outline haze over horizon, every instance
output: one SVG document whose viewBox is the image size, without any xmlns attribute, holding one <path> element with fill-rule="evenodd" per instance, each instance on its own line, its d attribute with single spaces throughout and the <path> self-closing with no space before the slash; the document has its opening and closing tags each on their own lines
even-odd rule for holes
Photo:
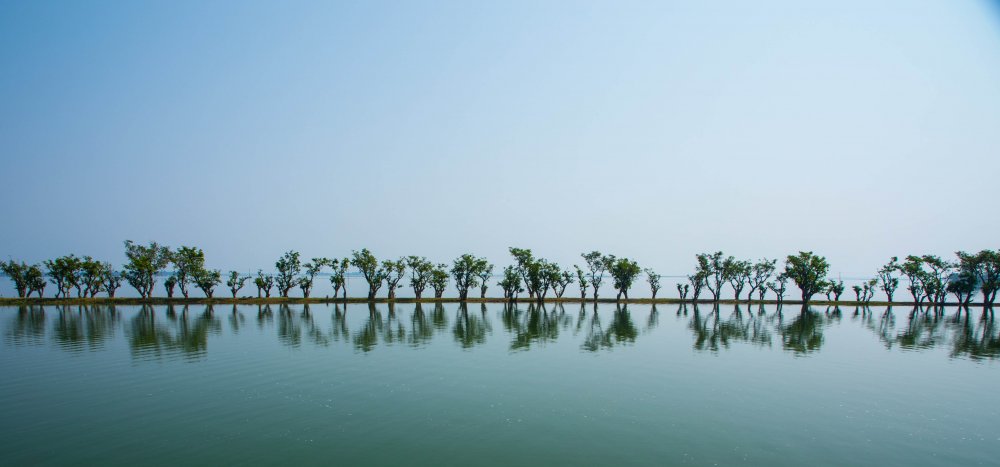
<svg viewBox="0 0 1000 467">
<path fill-rule="evenodd" d="M 0 123 L 6 228 L 0 232 L 0 257 L 36 262 L 70 253 L 123 263 L 123 239 L 202 247 L 210 268 L 266 271 L 284 250 L 299 250 L 304 257 L 348 255 L 352 249 L 369 248 L 381 259 L 415 254 L 446 263 L 466 251 L 508 265 L 507 246 L 525 247 L 564 266 L 583 263 L 578 254 L 595 249 L 629 257 L 664 274 L 690 273 L 696 253 L 719 250 L 742 258 L 779 257 L 809 249 L 829 259 L 832 277 L 871 274 L 891 256 L 1000 248 L 994 186 L 1000 167 L 1000 10 L 994 1 L 766 2 L 474 2 L 239 2 L 6 2 L 0 5 Z"/>
</svg>

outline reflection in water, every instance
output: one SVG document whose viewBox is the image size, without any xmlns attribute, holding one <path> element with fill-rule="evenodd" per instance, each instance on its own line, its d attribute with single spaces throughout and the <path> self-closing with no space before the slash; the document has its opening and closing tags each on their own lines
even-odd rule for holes
<svg viewBox="0 0 1000 467">
<path fill-rule="evenodd" d="M 404 304 L 332 305 L 331 322 L 316 317 L 323 306 L 256 305 L 256 330 L 276 336 L 281 345 L 292 347 L 328 347 L 335 343 L 346 343 L 359 352 L 370 352 L 382 345 L 404 343 L 413 348 L 428 346 L 436 335 L 450 334 L 450 341 L 463 350 L 489 344 L 493 338 L 493 321 L 499 319 L 509 351 L 528 350 L 566 339 L 577 342 L 583 351 L 597 352 L 635 343 L 640 335 L 655 334 L 662 325 L 658 307 L 581 304 L 568 314 L 563 304 L 529 304 L 486 305 Z M 788 310 L 742 305 L 700 307 L 696 304 L 678 304 L 675 314 L 678 322 L 683 322 L 691 334 L 695 351 L 719 352 L 741 343 L 770 348 L 779 336 L 782 349 L 800 356 L 820 351 L 825 342 L 824 329 L 829 326 L 850 325 L 870 333 L 888 350 L 923 351 L 940 347 L 947 348 L 951 357 L 979 360 L 1000 358 L 1000 329 L 990 313 L 929 307 L 871 309 L 857 306 L 845 322 L 841 308 Z M 196 360 L 206 355 L 212 336 L 222 334 L 223 320 L 230 335 L 246 334 L 250 307 L 235 306 L 217 314 L 210 305 L 191 307 L 147 306 L 125 312 L 110 306 L 88 306 L 56 307 L 22 306 L 12 310 L 2 324 L 7 345 L 49 345 L 70 352 L 100 351 L 110 346 L 121 328 L 134 359 L 141 360 L 177 356 Z M 494 317 L 490 308 L 501 310 Z"/>
</svg>

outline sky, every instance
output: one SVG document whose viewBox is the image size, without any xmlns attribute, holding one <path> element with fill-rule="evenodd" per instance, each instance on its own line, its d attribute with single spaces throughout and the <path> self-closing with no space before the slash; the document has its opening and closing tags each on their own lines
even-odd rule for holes
<svg viewBox="0 0 1000 467">
<path fill-rule="evenodd" d="M 184 1 L 120 2 L 1 2 L 0 10 L 0 189 L 3 196 L 0 257 L 36 262 L 64 254 L 90 255 L 121 265 L 124 240 L 202 247 L 211 268 L 243 270 L 269 269 L 280 254 L 293 248 L 307 257 L 338 257 L 367 246 L 381 259 L 416 254 L 444 263 L 467 251 L 509 265 L 508 246 L 519 246 L 566 266 L 583 263 L 578 254 L 592 249 L 629 257 L 666 275 L 691 272 L 695 253 L 719 250 L 743 258 L 779 258 L 804 249 L 827 257 L 833 275 L 868 276 L 891 256 L 1000 248 L 995 185 L 1000 169 L 1000 7 L 990 1 L 837 1 L 590 2 L 582 1 L 468 2 L 254 2 Z"/>
</svg>

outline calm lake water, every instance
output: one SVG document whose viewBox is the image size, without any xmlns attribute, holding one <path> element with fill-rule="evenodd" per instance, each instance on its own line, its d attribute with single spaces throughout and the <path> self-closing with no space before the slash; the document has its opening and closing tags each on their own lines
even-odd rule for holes
<svg viewBox="0 0 1000 467">
<path fill-rule="evenodd" d="M 820 308 L 804 314 L 796 307 L 742 310 L 662 306 L 566 306 L 442 305 L 360 305 L 293 306 L 139 307 L 0 307 L 3 348 L 0 357 L 0 465 L 174 465 L 178 464 L 497 465 L 996 465 L 1000 456 L 1000 365 L 1000 339 L 995 323 L 949 309 L 944 316 L 878 308 L 868 313 Z"/>
</svg>

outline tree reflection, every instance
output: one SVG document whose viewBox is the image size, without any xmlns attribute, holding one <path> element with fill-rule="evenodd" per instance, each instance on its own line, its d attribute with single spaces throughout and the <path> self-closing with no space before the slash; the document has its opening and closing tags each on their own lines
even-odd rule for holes
<svg viewBox="0 0 1000 467">
<path fill-rule="evenodd" d="M 779 318 L 779 329 L 781 334 L 784 349 L 802 355 L 818 351 L 822 346 L 824 341 L 823 330 L 823 316 L 815 312 L 810 308 L 804 305 L 799 315 L 788 325 L 783 325 Z"/>
<path fill-rule="evenodd" d="M 954 357 L 965 356 L 973 360 L 994 359 L 1000 356 L 1000 339 L 997 332 L 998 328 L 991 313 L 984 312 L 983 316 L 976 323 L 971 319 L 967 309 L 964 318 L 958 313 L 953 323 L 954 334 L 952 351 L 950 355 Z"/>
<path fill-rule="evenodd" d="M 32 305 L 29 306 L 21 305 L 8 328 L 6 333 L 8 341 L 16 345 L 38 345 L 43 343 L 46 330 L 45 325 L 46 316 L 44 307 Z"/>
<path fill-rule="evenodd" d="M 529 303 L 526 312 L 516 306 L 505 308 L 504 319 L 504 328 L 514 335 L 510 346 L 510 350 L 528 350 L 533 343 L 544 344 L 550 341 L 554 341 L 558 338 L 560 319 L 558 313 L 548 311 L 544 303 L 539 304 Z"/>
<path fill-rule="evenodd" d="M 596 311 L 592 314 L 589 331 L 582 344 L 582 348 L 591 352 L 603 349 L 610 349 L 618 345 L 625 345 L 634 343 L 639 331 L 633 321 L 626 305 L 616 304 L 616 308 L 612 315 L 610 323 L 606 328 L 602 326 L 599 315 Z"/>
<path fill-rule="evenodd" d="M 453 329 L 453 335 L 456 342 L 460 344 L 462 348 L 468 349 L 476 345 L 485 343 L 487 334 L 491 333 L 491 327 L 486 314 L 485 304 L 483 304 L 479 313 L 469 313 L 467 303 L 461 303 L 457 312 Z"/>
<path fill-rule="evenodd" d="M 718 305 L 713 306 L 713 311 L 707 315 L 702 314 L 697 304 L 694 304 L 688 326 L 694 334 L 695 341 L 693 346 L 695 350 L 717 352 L 721 349 L 727 349 L 735 342 L 745 342 L 760 346 L 770 346 L 772 342 L 772 336 L 769 324 L 764 316 L 760 315 L 756 316 L 748 310 L 746 318 L 739 306 L 734 306 L 734 311 L 728 319 L 723 319 L 719 309 Z"/>
<path fill-rule="evenodd" d="M 105 342 L 114 336 L 117 325 L 118 314 L 113 306 L 85 306 L 81 305 L 75 307 L 65 306 L 59 307 L 54 326 L 54 338 L 58 345 L 67 351 L 81 351 L 85 349 L 94 350 L 102 348 Z"/>
<path fill-rule="evenodd" d="M 416 303 L 414 310 L 411 316 L 411 323 L 408 343 L 414 347 L 426 345 L 431 341 L 435 332 L 435 328 L 426 316 L 420 303 Z"/>
</svg>

